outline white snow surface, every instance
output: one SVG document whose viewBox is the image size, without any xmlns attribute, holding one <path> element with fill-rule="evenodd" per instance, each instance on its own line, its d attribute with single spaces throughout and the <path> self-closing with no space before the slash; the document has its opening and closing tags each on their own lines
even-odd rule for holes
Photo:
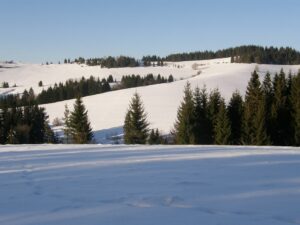
<svg viewBox="0 0 300 225">
<path fill-rule="evenodd" d="M 183 146 L 157 146 L 69 145 L 26 145 L 22 146 L 0 146 L 0 225 L 97 225 L 101 224 L 120 225 L 165 225 L 200 224 L 211 225 L 215 224 L 234 225 L 279 225 L 300 224 L 300 148 L 281 147 Z"/>
<path fill-rule="evenodd" d="M 136 88 L 115 91 L 83 98 L 83 101 L 88 111 L 92 127 L 95 133 L 95 138 L 98 143 L 107 143 L 109 137 L 123 134 L 122 128 L 126 111 L 132 96 L 136 91 L 141 95 L 151 128 L 158 128 L 163 134 L 168 134 L 173 127 L 176 117 L 177 110 L 183 97 L 183 88 L 188 80 L 194 88 L 197 86 L 201 88 L 205 85 L 208 91 L 218 88 L 226 100 L 229 100 L 233 92 L 237 90 L 243 95 L 252 72 L 257 68 L 262 80 L 267 71 L 273 75 L 282 68 L 287 73 L 291 72 L 295 73 L 300 69 L 300 65 L 291 66 L 273 65 L 241 64 L 230 63 L 230 58 L 210 60 L 179 62 L 166 62 L 166 66 L 162 67 L 145 67 L 109 69 L 73 64 L 47 65 L 17 64 L 9 66 L 14 68 L 0 68 L 0 84 L 4 81 L 9 82 L 10 86 L 17 84 L 16 88 L 0 89 L 0 94 L 15 93 L 21 93 L 25 89 L 32 87 L 36 93 L 56 82 L 63 82 L 69 79 L 78 79 L 83 76 L 87 78 L 91 75 L 101 78 L 106 78 L 111 74 L 119 81 L 123 75 L 137 74 L 144 75 L 151 73 L 157 76 L 158 74 L 167 77 L 172 73 L 176 81 L 172 83 L 162 84 Z M 66 101 L 44 105 L 48 114 L 51 123 L 55 117 L 62 118 L 65 104 L 67 104 L 72 111 L 74 100 Z M 45 87 L 37 87 L 40 80 L 44 83 Z"/>
</svg>

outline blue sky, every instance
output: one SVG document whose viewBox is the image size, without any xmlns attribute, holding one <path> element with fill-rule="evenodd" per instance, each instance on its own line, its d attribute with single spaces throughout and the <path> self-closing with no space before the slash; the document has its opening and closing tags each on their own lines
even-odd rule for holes
<svg viewBox="0 0 300 225">
<path fill-rule="evenodd" d="M 160 0 L 0 0 L 0 60 L 6 60 L 11 59 L 38 63 L 48 61 L 56 62 L 68 57 L 72 58 L 80 56 L 87 57 L 94 57 L 126 55 L 137 57 L 150 54 L 157 54 L 163 56 L 171 53 L 204 50 L 214 50 L 246 44 L 254 44 L 266 46 L 290 46 L 300 50 L 300 0 L 294 0 Z"/>
</svg>

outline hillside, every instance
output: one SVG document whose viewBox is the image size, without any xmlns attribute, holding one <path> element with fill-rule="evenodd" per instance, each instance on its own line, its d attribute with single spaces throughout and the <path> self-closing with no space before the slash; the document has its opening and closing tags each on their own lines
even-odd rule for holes
<svg viewBox="0 0 300 225">
<path fill-rule="evenodd" d="M 1 191 L 0 223 L 7 225 L 64 225 L 68 224 L 77 225 L 87 224 L 92 225 L 104 224 L 117 225 L 126 224 L 137 225 L 166 224 L 179 225 L 186 224 L 193 225 L 200 224 L 249 225 L 257 225 L 274 224 L 278 225 L 299 224 L 300 219 L 299 204 L 300 191 L 299 165 L 300 155 L 299 148 L 259 147 L 236 147 L 214 146 L 207 147 L 177 146 L 110 146 L 88 145 L 28 145 L 26 146 L 7 146 L 1 147 L 0 156 L 1 165 L 0 169 Z"/>
<path fill-rule="evenodd" d="M 193 87 L 199 86 L 201 89 L 205 84 L 208 90 L 218 88 L 224 97 L 228 100 L 233 92 L 238 89 L 243 95 L 253 69 L 257 69 L 262 78 L 268 70 L 273 75 L 282 68 L 288 73 L 290 71 L 294 73 L 300 69 L 299 65 L 292 66 L 272 65 L 242 64 L 230 63 L 230 58 L 200 61 L 172 62 L 167 62 L 165 67 L 142 67 L 110 69 L 103 69 L 96 67 L 81 66 L 76 64 L 60 65 L 39 65 L 17 64 L 15 68 L 8 69 L 4 68 L 0 69 L 0 73 L 1 81 L 6 81 L 10 84 L 17 83 L 17 88 L 0 89 L 1 93 L 19 93 L 26 89 L 33 87 L 36 93 L 40 92 L 42 88 L 38 87 L 38 81 L 42 80 L 45 85 L 53 85 L 55 82 L 64 81 L 71 78 L 89 77 L 91 75 L 102 78 L 111 74 L 119 81 L 123 75 L 132 74 L 136 74 L 145 75 L 149 73 L 156 75 L 160 74 L 166 77 L 172 73 L 177 82 L 122 90 L 86 97 L 83 100 L 89 112 L 89 115 L 97 142 L 106 143 L 108 137 L 122 134 L 122 128 L 127 107 L 132 96 L 135 91 L 141 94 L 148 116 L 151 128 L 159 128 L 164 134 L 169 133 L 173 126 L 176 117 L 177 109 L 181 101 L 183 88 L 187 81 L 191 83 Z M 72 108 L 73 100 L 44 105 L 49 116 L 51 123 L 55 117 L 62 118 L 65 104 Z"/>
</svg>

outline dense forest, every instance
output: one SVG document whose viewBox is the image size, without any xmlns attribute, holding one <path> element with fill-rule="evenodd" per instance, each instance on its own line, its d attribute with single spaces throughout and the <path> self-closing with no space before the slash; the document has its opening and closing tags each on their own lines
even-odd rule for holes
<svg viewBox="0 0 300 225">
<path fill-rule="evenodd" d="M 230 57 L 232 58 L 232 62 L 241 63 L 247 63 L 270 64 L 289 65 L 300 64 L 300 52 L 288 47 L 284 48 L 283 47 L 279 48 L 271 47 L 263 47 L 250 45 L 248 46 L 243 46 L 221 50 L 215 51 L 206 51 L 200 52 L 202 51 L 188 53 L 184 53 L 172 54 L 164 58 L 164 61 L 180 61 L 199 60 L 203 60 L 219 58 Z"/>
<path fill-rule="evenodd" d="M 84 59 L 83 57 L 79 57 L 72 62 L 80 64 L 85 64 L 89 66 L 100 66 L 103 68 L 111 68 L 130 67 L 136 67 L 140 65 L 138 61 L 139 60 L 134 59 L 136 58 L 124 56 L 115 57 L 109 56 L 110 57 L 98 58 L 94 58 Z M 64 62 L 65 64 L 70 63 L 71 63 L 69 59 L 65 59 Z"/>
<path fill-rule="evenodd" d="M 133 75 L 123 76 L 121 80 L 121 82 L 119 86 L 121 89 L 128 88 L 143 86 L 165 83 L 170 83 L 174 81 L 174 79 L 172 75 L 169 75 L 168 79 L 167 79 L 159 74 L 157 77 L 154 77 L 153 74 L 149 74 L 143 77 L 142 77 L 139 75 Z"/>
<path fill-rule="evenodd" d="M 28 144 L 51 143 L 57 143 L 57 139 L 54 133 L 51 129 L 48 122 L 48 117 L 45 111 L 45 109 L 40 107 L 36 104 L 32 104 L 24 107 L 19 107 L 15 106 L 11 107 L 1 106 L 0 111 L 0 144 Z"/>
<path fill-rule="evenodd" d="M 177 118 L 168 143 L 177 144 L 196 144 L 237 145 L 265 145 L 288 146 L 300 146 L 300 72 L 294 76 L 290 74 L 287 76 L 281 69 L 280 73 L 275 75 L 273 80 L 268 72 L 262 83 L 256 71 L 253 72 L 245 94 L 245 98 L 238 92 L 233 93 L 228 105 L 217 89 L 208 94 L 205 87 L 192 89 L 190 83 L 185 86 L 183 100 L 177 112 Z M 135 93 L 130 103 L 129 108 L 124 121 L 124 141 L 128 144 L 149 144 L 166 143 L 166 140 L 162 139 L 158 131 L 150 130 L 146 110 L 139 95 Z"/>
<path fill-rule="evenodd" d="M 101 80 L 92 76 L 89 77 L 91 78 L 85 79 L 83 76 L 79 81 L 70 79 L 64 83 L 55 84 L 54 87 L 49 87 L 48 89 L 44 90 L 39 94 L 37 95 L 36 99 L 38 104 L 44 104 L 73 99 L 79 96 L 83 97 L 107 92 L 112 90 L 108 80 L 113 81 L 112 75 L 107 79 L 103 79 Z"/>
<path fill-rule="evenodd" d="M 107 92 L 114 90 L 116 90 L 137 87 L 157 84 L 164 83 L 169 83 L 174 81 L 172 74 L 167 78 L 160 75 L 155 76 L 152 74 L 147 74 L 146 76 L 134 75 L 130 75 L 122 76 L 121 82 L 116 82 L 111 74 L 106 80 L 105 78 L 101 79 L 91 76 L 87 79 L 83 77 L 79 80 L 75 80 L 71 79 L 64 83 L 54 84 L 55 85 L 44 90 L 39 94 L 35 95 L 35 94 L 32 88 L 28 91 L 26 90 L 20 95 L 8 95 L 0 97 L 0 107 L 2 106 L 9 107 L 18 106 L 18 107 L 31 105 L 32 104 L 45 104 L 72 99 L 73 99 L 79 96 L 83 97 Z M 40 81 L 38 86 L 42 86 L 42 81 Z M 114 85 L 110 86 L 110 83 L 114 83 Z"/>
<path fill-rule="evenodd" d="M 141 66 L 163 66 L 165 61 L 175 62 L 182 61 L 203 60 L 207 60 L 211 59 L 231 57 L 231 62 L 238 63 L 250 63 L 267 64 L 290 65 L 300 64 L 300 52 L 292 48 L 288 47 L 265 47 L 253 45 L 246 45 L 242 46 L 215 51 L 200 51 L 185 53 L 181 53 L 171 54 L 165 57 L 161 57 L 156 55 L 143 56 L 141 61 L 132 57 L 124 56 L 114 57 L 94 58 L 84 59 L 82 56 L 72 61 L 69 59 L 65 59 L 63 63 L 72 63 L 85 64 L 91 66 L 100 66 L 104 68 L 134 67 Z"/>
<path fill-rule="evenodd" d="M 183 100 L 177 112 L 177 118 L 169 140 L 163 139 L 157 130 L 150 130 L 146 110 L 139 95 L 135 93 L 130 103 L 124 122 L 124 142 L 128 144 L 161 144 L 165 143 L 180 144 L 196 144 L 237 145 L 265 145 L 288 146 L 300 146 L 300 72 L 294 76 L 290 74 L 287 76 L 281 69 L 280 73 L 275 75 L 273 80 L 268 72 L 262 83 L 256 71 L 253 72 L 245 94 L 245 98 L 238 92 L 233 93 L 228 105 L 217 89 L 208 94 L 205 87 L 192 89 L 189 82 L 185 87 Z"/>
<path fill-rule="evenodd" d="M 300 71 L 297 76 L 287 75 L 281 69 L 280 73 L 275 75 L 273 79 L 267 74 L 262 83 L 256 71 L 254 71 L 247 87 L 246 93 L 243 99 L 239 92 L 234 92 L 227 106 L 218 89 L 208 93 L 205 87 L 201 89 L 197 88 L 193 91 L 188 83 L 185 88 L 184 93 L 184 98 L 178 110 L 177 119 L 173 131 L 174 143 L 179 144 L 195 144 L 246 145 L 259 145 L 300 146 Z"/>
</svg>

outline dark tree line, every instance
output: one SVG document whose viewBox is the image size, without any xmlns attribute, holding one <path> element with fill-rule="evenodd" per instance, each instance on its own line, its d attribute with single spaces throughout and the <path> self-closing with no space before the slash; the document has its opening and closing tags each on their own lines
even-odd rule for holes
<svg viewBox="0 0 300 225">
<path fill-rule="evenodd" d="M 143 65 L 146 66 L 162 66 L 164 65 L 164 61 L 163 58 L 162 58 L 158 56 L 154 55 L 152 56 L 144 56 L 142 59 Z"/>
<path fill-rule="evenodd" d="M 7 82 L 3 82 L 1 86 L 1 88 L 9 88 L 9 83 Z"/>
<path fill-rule="evenodd" d="M 0 112 L 0 144 L 28 144 L 51 143 L 56 143 L 57 140 L 55 136 L 48 123 L 48 117 L 45 112 L 45 109 L 38 106 L 39 105 L 34 104 L 29 106 L 23 107 L 18 107 L 14 106 L 9 108 L 1 105 Z"/>
<path fill-rule="evenodd" d="M 159 74 L 156 78 L 153 74 L 149 74 L 143 77 L 139 75 L 130 75 L 124 76 L 122 77 L 120 85 L 117 87 L 120 88 L 120 89 L 144 86 L 158 84 L 165 83 L 169 83 L 174 81 L 174 79 L 172 75 L 169 75 L 168 79 L 160 75 Z"/>
<path fill-rule="evenodd" d="M 30 144 L 53 143 L 57 143 L 61 142 L 52 130 L 48 122 L 48 117 L 43 108 L 34 103 L 30 105 L 21 107 L 14 106 L 8 107 L 2 105 L 0 109 L 0 144 Z M 92 129 L 88 117 L 88 113 L 80 97 L 77 97 L 74 106 L 74 111 L 71 112 L 66 108 L 64 120 L 65 122 L 65 127 L 64 132 L 66 141 L 63 143 L 74 143 L 78 144 L 91 143 L 93 136 Z"/>
<path fill-rule="evenodd" d="M 291 65 L 300 64 L 300 52 L 292 48 L 288 47 L 264 47 L 253 45 L 246 45 L 237 47 L 224 49 L 216 51 L 200 51 L 185 53 L 181 53 L 171 54 L 165 57 L 162 57 L 155 55 L 150 56 L 150 55 L 142 57 L 141 63 L 135 58 L 126 56 L 98 58 L 93 58 L 85 59 L 80 57 L 71 62 L 70 59 L 65 59 L 63 63 L 72 63 L 85 64 L 91 66 L 99 66 L 107 68 L 130 67 L 136 67 L 141 65 L 148 66 L 163 66 L 165 61 L 177 62 L 179 61 L 202 60 L 207 60 L 211 59 L 220 58 L 231 57 L 231 62 L 242 63 L 274 64 L 285 65 Z"/>
<path fill-rule="evenodd" d="M 43 90 L 40 94 L 36 95 L 31 87 L 28 92 L 26 89 L 22 94 L 18 95 L 5 95 L 0 98 L 0 106 L 5 105 L 8 107 L 19 106 L 17 107 L 23 106 L 27 106 L 33 104 L 46 104 L 61 101 L 77 98 L 75 97 L 79 96 L 87 96 L 106 92 L 111 91 L 110 84 L 109 86 L 108 80 L 104 79 L 100 80 L 92 76 L 86 80 L 83 76 L 80 80 L 69 80 L 64 83 L 55 84 L 53 87 L 50 87 L 45 90 Z"/>
<path fill-rule="evenodd" d="M 78 96 L 88 96 L 106 92 L 111 91 L 111 88 L 107 79 L 102 79 L 101 81 L 98 77 L 98 79 L 92 76 L 86 80 L 83 76 L 79 81 L 77 80 L 69 80 L 64 83 L 55 84 L 54 86 L 42 91 L 41 93 L 37 95 L 36 99 L 39 105 L 40 104 L 45 104 L 50 103 L 72 99 L 76 98 Z"/>
<path fill-rule="evenodd" d="M 279 48 L 273 47 L 263 47 L 251 45 L 247 46 L 243 46 L 221 50 L 215 51 L 200 51 L 196 52 L 184 53 L 172 54 L 164 58 L 163 60 L 168 61 L 177 61 L 200 60 L 205 60 L 218 58 L 231 57 L 233 62 L 242 63 L 250 63 L 269 64 L 292 65 L 296 64 L 300 64 L 300 52 L 288 47 L 284 48 L 283 47 Z"/>
<path fill-rule="evenodd" d="M 32 88 L 30 88 L 29 91 L 25 90 L 22 94 L 18 95 L 6 95 L 0 96 L 0 108 L 10 108 L 17 107 L 28 106 L 32 105 L 37 104 L 36 97 L 34 92 Z"/>
<path fill-rule="evenodd" d="M 64 63 L 72 63 L 85 64 L 89 66 L 100 66 L 103 68 L 111 68 L 130 67 L 136 67 L 140 65 L 138 61 L 136 59 L 132 57 L 124 56 L 115 57 L 109 56 L 110 57 L 98 58 L 92 58 L 86 59 L 82 57 L 76 58 L 73 62 L 69 62 L 71 61 L 66 59 L 65 58 Z"/>
<path fill-rule="evenodd" d="M 83 76 L 80 80 L 74 80 L 70 79 L 64 83 L 55 84 L 54 86 L 42 91 L 40 94 L 36 95 L 31 87 L 28 92 L 26 89 L 22 94 L 18 95 L 8 95 L 0 97 L 0 105 L 13 106 L 27 106 L 33 104 L 45 104 L 72 99 L 73 99 L 79 96 L 83 97 L 107 92 L 114 90 L 121 89 L 158 84 L 172 82 L 175 80 L 171 74 L 167 79 L 159 74 L 156 78 L 153 74 L 149 74 L 143 77 L 139 75 L 133 75 L 123 76 L 120 83 L 111 88 L 109 83 L 115 82 L 113 76 L 111 75 L 106 79 L 101 80 L 92 76 L 86 80 Z M 42 85 L 42 81 L 38 82 Z"/>
<path fill-rule="evenodd" d="M 173 130 L 174 142 L 178 144 L 218 144 L 249 145 L 281 145 L 285 146 L 289 145 L 296 146 L 300 146 L 300 72 L 293 77 L 290 73 L 287 77 L 283 70 L 272 79 L 268 73 L 261 84 L 258 74 L 254 71 L 248 84 L 245 99 L 237 92 L 234 92 L 227 106 L 218 89 L 208 94 L 205 87 L 202 89 L 197 88 L 193 91 L 188 83 L 185 88 L 184 93 L 184 98 L 178 110 L 177 119 Z"/>
</svg>

